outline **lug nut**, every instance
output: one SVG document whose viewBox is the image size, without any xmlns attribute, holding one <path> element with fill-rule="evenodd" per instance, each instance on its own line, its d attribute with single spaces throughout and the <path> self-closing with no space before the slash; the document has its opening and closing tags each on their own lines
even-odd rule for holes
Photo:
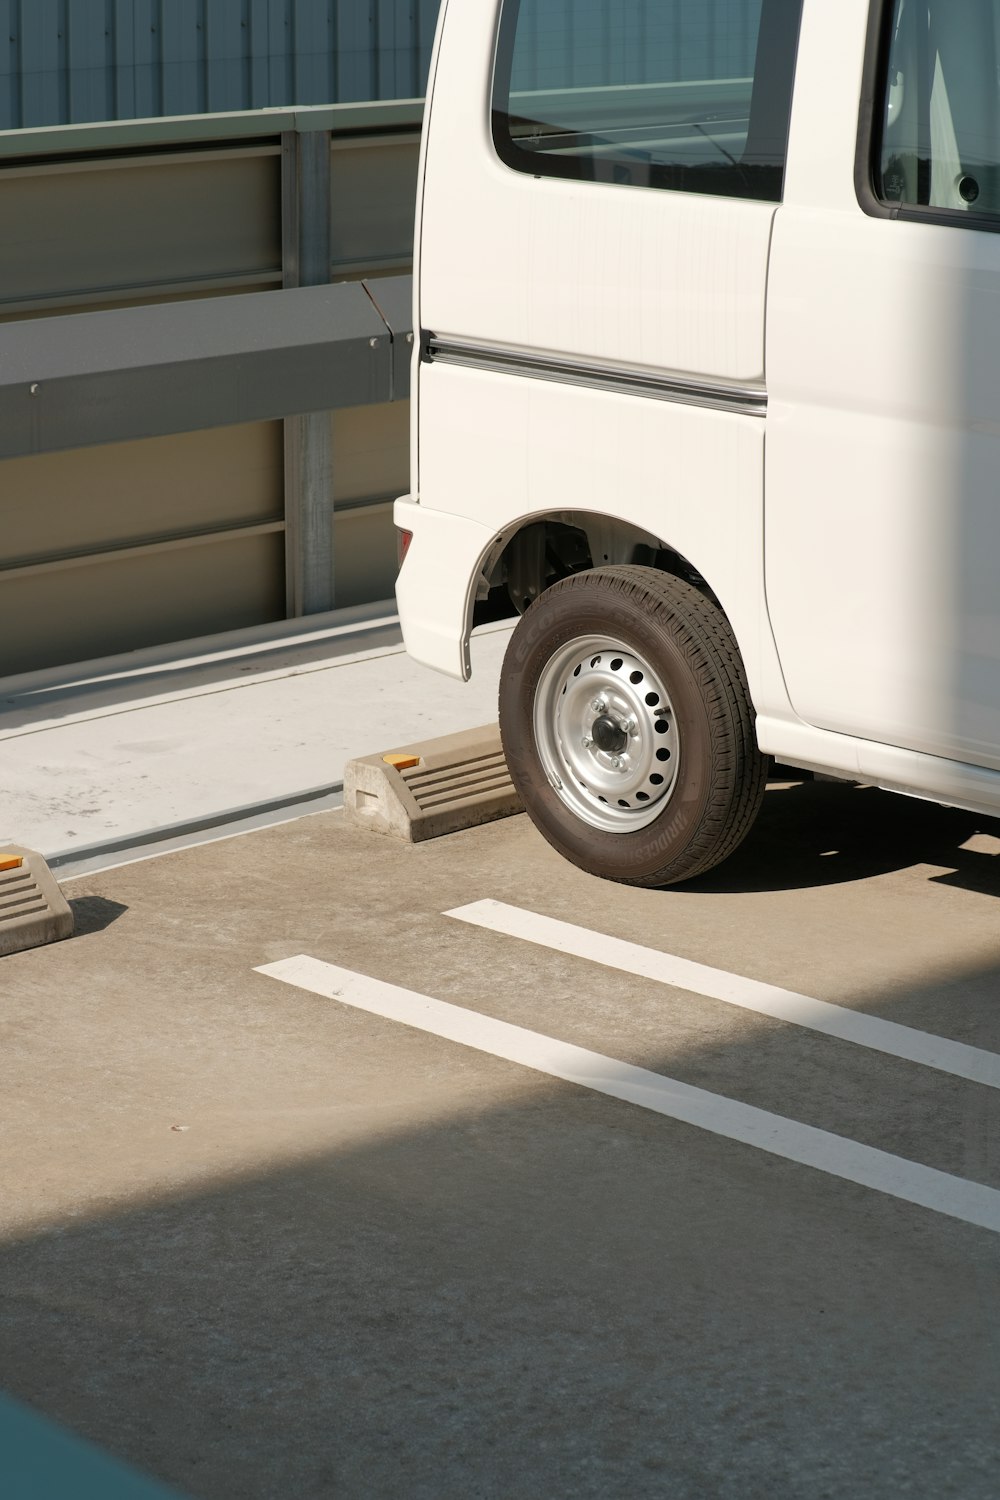
<svg viewBox="0 0 1000 1500">
<path fill-rule="evenodd" d="M 591 705 L 593 711 L 598 714 L 602 714 L 606 712 L 606 708 L 607 706 L 603 700 L 599 699 L 595 699 Z"/>
</svg>

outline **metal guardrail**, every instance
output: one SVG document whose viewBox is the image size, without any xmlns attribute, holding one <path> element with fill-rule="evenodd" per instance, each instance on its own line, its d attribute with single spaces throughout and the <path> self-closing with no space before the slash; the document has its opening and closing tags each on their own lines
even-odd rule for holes
<svg viewBox="0 0 1000 1500">
<path fill-rule="evenodd" d="M 390 101 L 378 100 L 334 105 L 264 108 L 251 110 L 97 122 L 0 130 L 0 159 L 30 161 L 52 156 L 69 157 L 77 153 L 119 151 L 145 146 L 158 148 L 259 139 L 291 132 L 301 133 L 327 131 L 344 136 L 357 136 L 420 128 L 424 103 L 420 97 Z"/>
<path fill-rule="evenodd" d="M 410 276 L 358 282 L 21 322 L 4 327 L 0 368 L 0 459 L 4 459 L 404 399 L 408 396 L 412 337 Z"/>
<path fill-rule="evenodd" d="M 396 564 L 390 500 L 407 487 L 407 425 L 402 406 L 408 393 L 413 200 L 423 102 L 410 100 L 0 132 L 0 189 L 6 229 L 0 244 L 0 676 L 362 603 L 390 594 Z M 36 623 L 31 633 L 18 628 L 27 611 Z"/>
</svg>

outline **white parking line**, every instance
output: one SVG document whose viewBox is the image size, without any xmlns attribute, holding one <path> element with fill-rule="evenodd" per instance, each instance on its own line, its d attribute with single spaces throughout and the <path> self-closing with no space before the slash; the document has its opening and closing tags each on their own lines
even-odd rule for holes
<svg viewBox="0 0 1000 1500">
<path fill-rule="evenodd" d="M 1000 1191 L 925 1166 L 526 1029 L 305 956 L 301 955 L 258 967 L 257 972 L 299 988 L 637 1106 L 814 1169 L 988 1230 L 1000 1233 Z"/>
<path fill-rule="evenodd" d="M 462 921 L 631 974 L 720 1001 L 993 1088 L 1000 1088 L 1000 1056 L 992 1053 L 738 975 L 493 900 L 483 900 L 444 913 Z"/>
</svg>

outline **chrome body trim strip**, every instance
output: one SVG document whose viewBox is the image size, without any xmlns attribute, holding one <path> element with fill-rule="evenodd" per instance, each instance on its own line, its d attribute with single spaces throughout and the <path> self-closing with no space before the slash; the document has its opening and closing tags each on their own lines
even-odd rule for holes
<svg viewBox="0 0 1000 1500">
<path fill-rule="evenodd" d="M 568 384 L 756 417 L 766 417 L 768 401 L 766 389 L 761 385 L 738 386 L 699 380 L 687 376 L 631 370 L 627 368 L 447 341 L 425 334 L 423 342 L 423 357 L 427 362 L 461 366 L 486 371 Z"/>
</svg>

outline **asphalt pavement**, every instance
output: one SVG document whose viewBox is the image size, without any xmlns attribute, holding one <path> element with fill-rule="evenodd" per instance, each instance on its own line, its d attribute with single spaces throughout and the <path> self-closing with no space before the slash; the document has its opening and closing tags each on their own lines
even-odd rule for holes
<svg viewBox="0 0 1000 1500">
<path fill-rule="evenodd" d="M 522 816 L 415 847 L 355 827 L 335 810 L 66 881 L 79 935 L 3 961 L 5 1145 L 10 1175 L 2 1210 L 0 1319 L 6 1388 L 16 1397 L 159 1482 L 199 1500 L 342 1497 L 804 1497 L 994 1497 L 998 1459 L 1000 959 L 997 940 L 1000 838 L 981 819 L 861 788 L 775 778 L 754 835 L 728 865 L 683 890 L 636 891 L 591 879 L 557 859 Z"/>
</svg>

